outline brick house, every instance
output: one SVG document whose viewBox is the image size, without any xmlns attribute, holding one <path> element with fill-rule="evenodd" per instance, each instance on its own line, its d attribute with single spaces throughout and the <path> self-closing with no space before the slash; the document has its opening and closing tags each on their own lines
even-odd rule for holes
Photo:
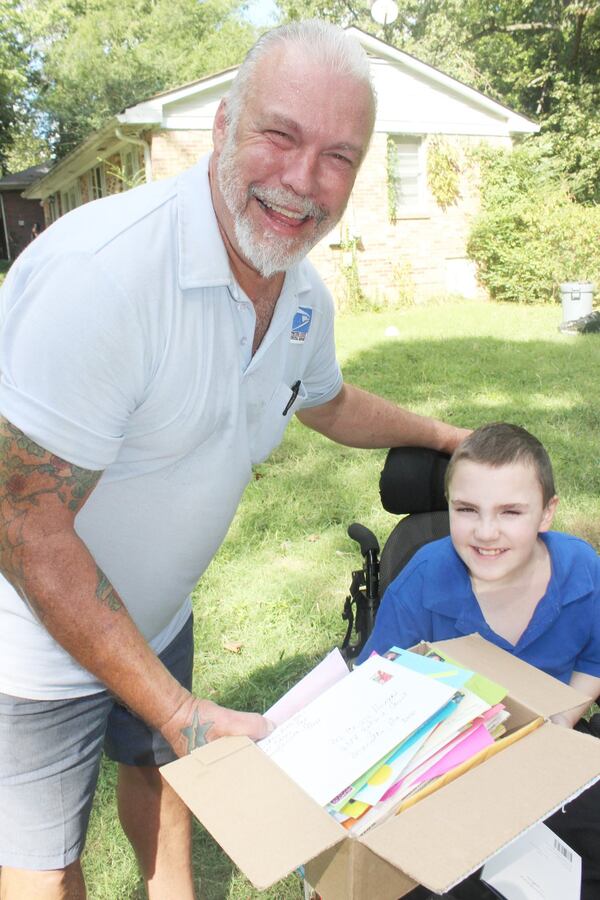
<svg viewBox="0 0 600 900">
<path fill-rule="evenodd" d="M 311 252 L 311 258 L 342 306 L 358 286 L 373 302 L 390 302 L 453 293 L 469 297 L 483 296 L 473 263 L 465 255 L 470 224 L 479 204 L 477 165 L 471 152 L 482 142 L 508 148 L 519 137 L 540 130 L 534 122 L 430 66 L 357 29 L 351 28 L 369 55 L 378 99 L 378 111 L 373 139 L 342 222 Z M 25 197 L 42 200 L 47 223 L 81 203 L 131 186 L 138 181 L 168 177 L 191 165 L 212 147 L 211 130 L 215 111 L 237 72 L 235 67 L 158 95 L 124 110 L 84 142 L 26 191 Z"/>
<path fill-rule="evenodd" d="M 45 219 L 39 200 L 26 199 L 21 195 L 31 184 L 49 171 L 51 163 L 42 163 L 17 173 L 0 177 L 0 259 L 12 261 L 27 245 L 31 239 L 32 229 L 35 224 L 40 232 L 44 227 Z"/>
</svg>

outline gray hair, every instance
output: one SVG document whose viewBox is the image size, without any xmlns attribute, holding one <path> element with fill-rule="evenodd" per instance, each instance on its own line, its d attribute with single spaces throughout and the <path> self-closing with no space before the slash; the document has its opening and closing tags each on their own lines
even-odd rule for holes
<svg viewBox="0 0 600 900">
<path fill-rule="evenodd" d="M 256 68 L 260 61 L 270 53 L 273 48 L 286 44 L 294 45 L 302 49 L 311 60 L 329 68 L 332 73 L 346 76 L 364 84 L 369 89 L 372 99 L 374 117 L 376 106 L 376 94 L 372 81 L 369 60 L 358 40 L 345 32 L 342 28 L 329 22 L 317 19 L 310 19 L 280 26 L 263 34 L 250 50 L 241 64 L 226 101 L 226 120 L 228 125 L 237 126 L 243 105 Z"/>
</svg>

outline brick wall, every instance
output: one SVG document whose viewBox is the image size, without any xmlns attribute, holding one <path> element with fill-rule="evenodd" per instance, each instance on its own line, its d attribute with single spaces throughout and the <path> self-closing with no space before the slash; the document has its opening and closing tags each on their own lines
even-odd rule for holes
<svg viewBox="0 0 600 900">
<path fill-rule="evenodd" d="M 31 229 L 35 222 L 41 232 L 45 225 L 44 212 L 38 200 L 29 200 L 22 198 L 20 190 L 2 192 L 3 203 L 10 248 L 10 258 L 14 259 L 27 245 L 31 239 Z"/>
<path fill-rule="evenodd" d="M 151 137 L 151 153 L 153 176 L 155 180 L 173 176 L 181 171 L 194 165 L 202 155 L 212 150 L 212 133 L 208 131 L 182 131 L 166 131 L 153 133 Z"/>
</svg>

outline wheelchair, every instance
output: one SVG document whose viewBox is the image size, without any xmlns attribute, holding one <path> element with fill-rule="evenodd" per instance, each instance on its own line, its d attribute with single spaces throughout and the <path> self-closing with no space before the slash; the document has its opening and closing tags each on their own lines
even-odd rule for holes
<svg viewBox="0 0 600 900">
<path fill-rule="evenodd" d="M 393 514 L 403 516 L 390 533 L 381 552 L 378 540 L 371 530 L 358 523 L 349 525 L 348 536 L 358 543 L 363 559 L 362 568 L 353 571 L 349 593 L 345 601 L 342 617 L 347 624 L 346 633 L 340 648 L 349 665 L 361 651 L 373 628 L 380 601 L 388 585 L 423 545 L 449 535 L 449 513 L 444 491 L 445 472 L 449 461 L 449 455 L 423 448 L 392 448 L 388 453 L 380 477 L 379 489 L 383 508 Z M 476 873 L 443 897 L 447 900 L 492 900 L 496 895 L 480 881 Z M 596 712 L 587 720 L 582 718 L 575 728 L 600 739 L 600 712 Z M 434 896 L 419 885 L 405 900 L 434 900 Z M 561 834 L 560 812 L 547 820 L 547 824 L 568 842 L 572 833 Z M 596 807 L 599 783 L 583 795 L 583 802 Z M 597 875 L 582 897 L 597 897 Z M 312 899 L 318 896 L 309 892 L 305 895 Z M 580 817 L 579 810 L 575 815 L 575 821 Z"/>
<path fill-rule="evenodd" d="M 380 601 L 388 585 L 422 546 L 449 534 L 449 516 L 444 490 L 445 473 L 450 457 L 438 451 L 417 447 L 400 447 L 389 450 L 381 473 L 379 487 L 382 506 L 387 512 L 404 516 L 395 526 L 387 539 L 381 552 L 378 540 L 371 530 L 358 523 L 350 524 L 347 535 L 359 544 L 363 560 L 363 567 L 353 572 L 349 593 L 345 601 L 342 617 L 347 624 L 346 633 L 340 649 L 347 662 L 351 662 L 361 651 L 372 630 Z"/>
</svg>

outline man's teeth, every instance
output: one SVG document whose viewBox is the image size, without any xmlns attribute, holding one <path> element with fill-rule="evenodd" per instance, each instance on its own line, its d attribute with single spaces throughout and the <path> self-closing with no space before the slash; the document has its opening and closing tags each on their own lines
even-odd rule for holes
<svg viewBox="0 0 600 900">
<path fill-rule="evenodd" d="M 261 200 L 262 203 L 269 208 L 278 213 L 292 219 L 301 220 L 305 218 L 305 214 L 301 212 L 297 212 L 277 205 L 277 204 L 268 202 L 264 200 Z"/>
<path fill-rule="evenodd" d="M 501 549 L 492 549 L 476 548 L 478 553 L 485 556 L 495 556 L 500 555 L 504 551 Z"/>
</svg>

